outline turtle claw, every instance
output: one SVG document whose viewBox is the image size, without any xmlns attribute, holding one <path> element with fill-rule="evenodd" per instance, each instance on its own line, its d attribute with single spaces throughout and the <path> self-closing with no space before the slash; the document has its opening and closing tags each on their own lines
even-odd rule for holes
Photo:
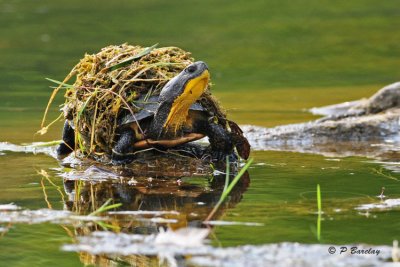
<svg viewBox="0 0 400 267">
<path fill-rule="evenodd" d="M 248 159 L 250 152 L 250 147 L 251 147 L 247 139 L 243 134 L 243 132 L 241 128 L 234 122 L 228 120 L 228 123 L 231 130 L 231 137 L 234 145 L 240 157 L 244 159 Z"/>
</svg>

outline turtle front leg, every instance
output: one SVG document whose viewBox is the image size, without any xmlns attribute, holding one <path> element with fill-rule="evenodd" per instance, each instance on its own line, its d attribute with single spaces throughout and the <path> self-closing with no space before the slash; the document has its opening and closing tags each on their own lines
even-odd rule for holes
<svg viewBox="0 0 400 267">
<path fill-rule="evenodd" d="M 232 161 L 237 160 L 237 158 L 234 153 L 233 148 L 234 150 L 234 145 L 232 141 L 232 137 L 230 133 L 222 126 L 218 124 L 214 123 L 207 123 L 205 127 L 206 131 L 205 133 L 209 138 L 212 160 L 215 161 L 225 161 L 226 156 L 229 156 Z"/>
<path fill-rule="evenodd" d="M 62 138 L 63 142 L 58 146 L 56 151 L 58 156 L 56 157 L 61 158 L 65 157 L 75 150 L 75 135 L 74 130 L 71 126 L 67 119 L 64 124 L 63 132 L 62 134 Z"/>
<path fill-rule="evenodd" d="M 118 164 L 124 164 L 128 163 L 133 160 L 131 159 L 133 158 L 131 154 L 135 151 L 133 145 L 135 141 L 134 136 L 132 129 L 128 128 L 121 130 L 120 135 L 119 133 L 119 138 L 116 143 L 112 150 L 112 159 L 113 163 Z"/>
</svg>

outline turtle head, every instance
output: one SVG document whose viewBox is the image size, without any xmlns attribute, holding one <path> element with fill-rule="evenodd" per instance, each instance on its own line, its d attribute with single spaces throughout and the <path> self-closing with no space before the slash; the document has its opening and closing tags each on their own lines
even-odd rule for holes
<svg viewBox="0 0 400 267">
<path fill-rule="evenodd" d="M 160 105 L 155 114 L 155 118 L 153 128 L 157 133 L 158 137 L 161 132 L 172 132 L 174 133 L 186 122 L 190 106 L 199 99 L 206 89 L 208 85 L 210 76 L 206 63 L 199 61 L 186 67 L 183 71 L 168 82 L 164 87 L 160 93 L 159 100 Z"/>
</svg>

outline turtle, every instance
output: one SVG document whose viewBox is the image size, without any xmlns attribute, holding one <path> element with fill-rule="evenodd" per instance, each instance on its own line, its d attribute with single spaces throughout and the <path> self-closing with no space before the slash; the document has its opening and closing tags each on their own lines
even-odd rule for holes
<svg viewBox="0 0 400 267">
<path fill-rule="evenodd" d="M 220 161 L 225 160 L 225 156 L 233 155 L 235 146 L 240 157 L 247 159 L 249 155 L 250 146 L 239 126 L 232 121 L 226 120 L 224 124 L 215 119 L 214 114 L 198 101 L 206 90 L 209 82 L 210 76 L 207 64 L 201 61 L 197 61 L 188 66 L 165 85 L 158 96 L 142 96 L 135 101 L 135 106 L 139 111 L 135 113 L 127 113 L 119 116 L 117 132 L 111 156 L 114 162 L 123 163 L 132 158 L 136 151 L 152 148 L 165 149 L 177 147 L 207 136 L 210 144 L 208 149 L 213 161 Z M 63 141 L 57 148 L 58 157 L 66 156 L 73 151 L 75 146 L 74 128 L 72 121 L 66 120 L 63 131 Z"/>
</svg>

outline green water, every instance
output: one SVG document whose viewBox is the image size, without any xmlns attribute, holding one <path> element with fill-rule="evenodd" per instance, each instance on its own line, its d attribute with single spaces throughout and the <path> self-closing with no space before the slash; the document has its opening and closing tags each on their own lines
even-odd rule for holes
<svg viewBox="0 0 400 267">
<path fill-rule="evenodd" d="M 0 140 L 15 143 L 60 139 L 61 122 L 54 126 L 46 136 L 34 135 L 39 128 L 41 117 L 51 91 L 45 77 L 61 80 L 86 52 L 95 52 L 106 45 L 127 42 L 144 46 L 158 43 L 162 46 L 176 45 L 192 52 L 195 58 L 206 61 L 210 66 L 215 93 L 228 111 L 230 118 L 241 124 L 268 126 L 305 121 L 316 118 L 302 109 L 356 99 L 370 95 L 383 85 L 399 80 L 400 74 L 398 59 L 400 51 L 399 18 L 400 7 L 397 1 L 320 1 L 190 1 L 45 1 L 0 0 L 0 84 Z M 250 184 L 242 194 L 242 198 L 221 214 L 219 220 L 262 223 L 264 226 L 217 226 L 212 237 L 213 244 L 225 246 L 287 242 L 318 243 L 316 236 L 317 214 L 316 185 L 320 184 L 322 192 L 322 217 L 321 242 L 339 244 L 359 242 L 380 245 L 390 245 L 394 239 L 399 239 L 400 214 L 397 209 L 363 214 L 353 208 L 361 204 L 379 202 L 377 198 L 382 187 L 386 188 L 385 194 L 391 198 L 400 197 L 400 183 L 376 172 L 381 166 L 364 158 L 346 158 L 336 161 L 316 155 L 283 152 L 253 151 L 255 162 L 249 172 Z M 36 172 L 43 169 L 49 173 L 53 182 L 62 188 L 63 182 L 54 169 L 59 167 L 59 163 L 49 156 L 7 152 L 0 156 L 0 204 L 14 203 L 26 209 L 48 208 L 42 184 L 53 209 L 63 209 L 64 205 L 58 190 Z M 0 260 L 6 266 L 79 266 L 86 262 L 80 254 L 60 251 L 60 245 L 73 242 L 67 231 L 58 224 L 14 224 L 0 239 Z M 54 104 L 50 117 L 55 118 L 57 108 Z M 387 170 L 386 175 L 399 176 Z M 190 213 L 190 207 L 182 213 Z"/>
</svg>

